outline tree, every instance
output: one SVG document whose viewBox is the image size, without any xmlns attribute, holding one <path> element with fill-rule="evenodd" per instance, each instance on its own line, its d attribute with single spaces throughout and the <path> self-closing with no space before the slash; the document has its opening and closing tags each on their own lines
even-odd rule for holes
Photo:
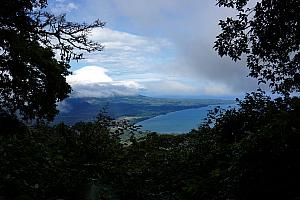
<svg viewBox="0 0 300 200">
<path fill-rule="evenodd" d="M 75 23 L 67 21 L 65 15 L 56 16 L 46 11 L 47 4 L 47 0 L 5 0 L 1 3 L 0 12 L 0 102 L 2 111 L 12 114 L 17 113 L 25 119 L 44 119 L 51 120 L 59 112 L 56 108 L 56 103 L 67 97 L 71 89 L 65 78 L 70 73 L 68 70 L 70 66 L 69 63 L 71 59 L 82 59 L 82 51 L 100 51 L 104 48 L 100 44 L 89 40 L 88 35 L 93 28 L 105 26 L 104 22 L 97 20 L 91 24 L 81 23 Z M 55 55 L 60 54 L 59 60 Z"/>
<path fill-rule="evenodd" d="M 225 20 L 220 20 L 219 24 L 222 30 L 215 43 L 215 48 L 221 56 L 229 56 L 235 61 L 241 59 L 244 53 L 247 57 L 247 66 L 250 70 L 250 76 L 258 79 L 259 83 L 269 83 L 274 92 L 276 92 L 287 95 L 293 92 L 300 92 L 300 2 L 297 0 L 260 0 L 254 5 L 250 0 L 217 0 L 217 5 L 227 7 L 234 8 L 238 13 L 235 18 L 229 17 Z"/>
</svg>

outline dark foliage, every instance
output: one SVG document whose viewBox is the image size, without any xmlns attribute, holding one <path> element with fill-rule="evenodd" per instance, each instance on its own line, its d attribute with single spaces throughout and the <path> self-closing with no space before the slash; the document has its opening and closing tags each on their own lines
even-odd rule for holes
<svg viewBox="0 0 300 200">
<path fill-rule="evenodd" d="M 264 83 L 268 82 L 274 91 L 282 93 L 286 95 L 292 92 L 300 92 L 300 2 L 297 0 L 261 0 L 254 4 L 248 0 L 218 0 L 218 5 L 221 6 L 234 8 L 238 13 L 236 17 L 229 17 L 225 20 L 221 20 L 219 24 L 222 30 L 215 43 L 215 48 L 221 56 L 225 55 L 230 57 L 235 61 L 241 58 L 244 53 L 247 57 L 247 66 L 250 70 L 250 76 L 258 79 L 259 83 Z"/>
<path fill-rule="evenodd" d="M 273 101 L 262 93 L 258 92 L 246 96 L 245 100 L 240 102 L 241 109 L 226 111 L 221 117 L 217 119 L 216 126 L 212 128 L 210 134 L 214 135 L 217 146 L 215 154 L 222 157 L 216 159 L 224 163 L 214 166 L 221 172 L 220 177 L 221 186 L 217 192 L 222 195 L 217 198 L 244 199 L 296 199 L 300 197 L 297 181 L 300 175 L 298 171 L 300 164 L 299 159 L 294 159 L 300 155 L 300 120 L 300 102 L 299 98 L 283 99 L 279 98 Z"/>
<path fill-rule="evenodd" d="M 300 197 L 298 181 L 300 177 L 299 169 L 300 143 L 300 98 L 280 99 L 272 100 L 261 92 L 246 95 L 246 99 L 240 102 L 240 108 L 222 112 L 217 109 L 212 111 L 208 117 L 207 123 L 188 134 L 182 135 L 160 135 L 152 133 L 138 139 L 135 135 L 137 128 L 125 122 L 117 122 L 101 114 L 95 122 L 79 123 L 71 127 L 62 124 L 52 127 L 41 125 L 34 127 L 27 127 L 13 118 L 4 115 L 1 119 L 1 127 L 11 132 L 8 134 L 2 133 L 0 137 L 0 161 L 1 165 L 0 196 L 7 199 L 13 199 L 27 196 L 28 199 L 87 199 L 91 198 L 100 199 L 248 199 L 296 199 Z M 127 139 L 119 139 L 125 134 Z M 12 124 L 16 128 L 8 129 Z M 212 121 L 215 125 L 211 126 Z"/>
<path fill-rule="evenodd" d="M 120 197 L 135 199 L 296 199 L 300 197 L 298 181 L 300 174 L 298 170 L 300 166 L 298 158 L 300 154 L 300 100 L 296 98 L 271 100 L 261 92 L 248 94 L 244 101 L 240 101 L 240 108 L 236 110 L 230 110 L 225 112 L 213 111 L 209 118 L 216 123 L 213 128 L 208 123 L 187 135 L 169 136 L 151 134 L 139 142 L 126 148 L 125 159 L 122 166 L 127 167 L 123 173 L 123 177 L 116 188 L 122 188 Z"/>
<path fill-rule="evenodd" d="M 104 23 L 98 20 L 91 24 L 80 24 L 67 21 L 65 16 L 55 16 L 45 11 L 48 2 L 44 0 L 26 0 L 22 1 L 16 0 L 5 0 L 1 2 L 0 13 L 0 100 L 1 109 L 12 114 L 16 112 L 25 119 L 44 119 L 51 120 L 58 112 L 56 108 L 56 102 L 60 101 L 66 98 L 71 89 L 67 83 L 65 78 L 70 72 L 68 71 L 70 59 L 78 59 L 82 58 L 82 54 L 78 54 L 76 50 L 95 51 L 102 50 L 102 46 L 87 39 L 87 35 L 92 28 L 99 27 L 103 27 Z M 60 54 L 60 59 L 56 59 L 55 54 L 56 52 Z"/>
<path fill-rule="evenodd" d="M 1 80 L 5 86 L 1 91 L 0 127 L 0 199 L 8 200 L 24 199 L 143 199 L 147 200 L 166 199 L 250 199 L 300 199 L 299 185 L 300 173 L 300 97 L 287 97 L 273 100 L 260 91 L 247 94 L 244 100 L 239 101 L 239 108 L 223 112 L 218 109 L 211 111 L 205 124 L 188 134 L 178 135 L 160 135 L 153 133 L 138 138 L 134 135 L 139 129 L 126 121 L 115 121 L 103 114 L 99 114 L 94 122 L 78 123 L 71 127 L 61 124 L 52 127 L 42 123 L 35 126 L 29 126 L 19 121 L 15 115 L 10 115 L 7 111 L 18 111 L 27 118 L 52 116 L 55 112 L 51 106 L 61 94 L 64 98 L 68 86 L 61 92 L 56 94 L 54 100 L 48 97 L 42 106 L 38 99 L 46 89 L 34 84 L 46 84 L 41 77 L 53 67 L 58 70 L 53 72 L 54 80 L 64 80 L 64 76 L 68 73 L 66 67 L 69 59 L 74 56 L 72 47 L 74 42 L 71 30 L 83 31 L 83 35 L 77 37 L 85 39 L 87 29 L 99 26 L 99 22 L 93 25 L 79 25 L 66 23 L 63 15 L 59 18 L 37 11 L 33 12 L 33 8 L 46 6 L 45 1 L 10 1 L 2 5 L 13 10 L 6 10 L 1 7 L 1 33 L 3 49 L 1 56 Z M 299 65 L 298 21 L 293 21 L 298 14 L 298 1 L 262 1 L 257 3 L 253 10 L 246 9 L 247 0 L 219 0 L 219 6 L 235 7 L 241 13 L 238 20 L 229 19 L 225 22 L 221 22 L 223 30 L 216 43 L 220 55 L 228 55 L 235 59 L 239 59 L 242 53 L 248 53 L 248 65 L 252 71 L 252 76 L 259 77 L 261 81 L 270 80 L 277 91 L 287 94 L 292 91 L 299 91 L 297 77 Z M 62 58 L 60 62 L 54 58 L 53 45 L 47 38 L 57 23 L 63 26 L 59 33 L 69 35 L 62 43 L 58 42 L 58 47 L 61 51 Z M 33 55 L 45 55 L 40 61 L 25 52 L 26 46 Z M 36 22 L 48 24 L 40 29 L 32 24 Z M 84 44 L 93 49 L 93 43 L 85 43 L 78 38 L 79 43 Z M 8 16 L 18 20 L 8 21 Z M 34 19 L 50 19 L 42 22 Z M 64 50 L 64 44 L 72 45 Z M 283 20 L 283 14 L 287 14 L 287 18 Z M 291 30 L 287 30 L 285 25 L 290 26 Z M 278 32 L 274 27 L 277 22 Z"/>
<path fill-rule="evenodd" d="M 44 124 L 40 124 L 34 127 L 29 127 L 8 116 L 1 116 L 1 124 L 2 131 L 0 137 L 0 198 L 9 199 L 17 199 L 25 196 L 29 199 L 88 199 L 88 196 L 96 192 L 93 198 L 101 199 L 113 194 L 109 191 L 104 190 L 107 184 L 112 185 L 111 179 L 119 167 L 119 160 L 124 154 L 124 147 L 120 140 L 119 136 L 123 134 L 129 134 L 137 128 L 123 121 L 117 122 L 102 114 L 101 113 L 95 122 L 83 123 L 78 123 L 71 127 L 61 124 L 51 127 Z M 18 126 L 11 127 L 18 124 Z"/>
</svg>

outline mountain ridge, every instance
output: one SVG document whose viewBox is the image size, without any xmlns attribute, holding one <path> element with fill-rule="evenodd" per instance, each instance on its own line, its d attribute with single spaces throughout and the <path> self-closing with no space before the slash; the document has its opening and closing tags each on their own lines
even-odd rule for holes
<svg viewBox="0 0 300 200">
<path fill-rule="evenodd" d="M 118 119 L 127 119 L 134 123 L 142 121 L 159 115 L 181 110 L 193 108 L 198 108 L 210 105 L 225 104 L 230 104 L 234 102 L 233 100 L 213 99 L 184 99 L 166 98 L 162 98 L 150 97 L 142 95 L 138 95 L 134 96 L 119 96 L 100 98 L 89 97 L 79 98 L 68 98 L 58 105 L 60 111 L 59 115 L 55 118 L 54 123 L 63 122 L 67 124 L 73 124 L 80 121 L 91 121 L 95 119 L 96 115 L 100 112 L 104 110 L 107 114 L 113 118 Z"/>
</svg>

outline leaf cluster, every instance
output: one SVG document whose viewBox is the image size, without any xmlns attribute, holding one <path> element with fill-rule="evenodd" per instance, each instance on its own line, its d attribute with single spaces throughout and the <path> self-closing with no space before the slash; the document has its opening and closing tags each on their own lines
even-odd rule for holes
<svg viewBox="0 0 300 200">
<path fill-rule="evenodd" d="M 262 0 L 255 3 L 245 0 L 218 0 L 218 5 L 235 9 L 239 13 L 234 17 L 229 17 L 225 20 L 220 20 L 219 24 L 222 31 L 218 36 L 214 46 L 220 56 L 228 56 L 235 61 L 242 59 L 246 54 L 247 60 L 247 66 L 250 70 L 249 76 L 257 78 L 259 83 L 269 83 L 274 92 L 278 92 L 282 94 L 287 95 L 291 93 L 300 91 L 300 64 L 299 60 L 300 56 L 300 34 L 300 14 L 300 4 L 298 0 L 289 0 L 285 1 L 279 0 Z"/>
<path fill-rule="evenodd" d="M 132 129 L 132 125 L 128 126 L 122 122 L 117 122 L 107 117 L 102 116 L 93 122 L 84 123 L 82 122 L 78 123 L 73 126 L 68 126 L 61 124 L 51 126 L 41 123 L 33 127 L 27 126 L 13 117 L 6 114 L 2 114 L 0 120 L 1 135 L 0 136 L 0 197 L 7 199 L 16 199 L 25 197 L 29 199 L 85 199 L 97 191 L 99 192 L 92 198 L 100 198 L 112 195 L 112 192 L 104 190 L 98 191 L 100 186 L 105 188 L 108 183 L 111 185 L 111 180 L 115 171 L 119 168 L 119 157 L 123 155 L 124 147 L 119 136 L 125 133 L 128 129 Z M 117 129 L 119 132 L 112 132 Z"/>
<path fill-rule="evenodd" d="M 26 120 L 31 119 L 44 119 L 51 120 L 59 112 L 56 108 L 56 103 L 67 97 L 71 90 L 71 88 L 66 81 L 66 76 L 70 74 L 68 70 L 70 66 L 69 63 L 71 59 L 82 59 L 82 51 L 101 51 L 103 46 L 88 39 L 88 35 L 93 28 L 102 27 L 106 24 L 97 19 L 93 24 L 81 23 L 68 22 L 65 15 L 56 16 L 46 11 L 47 1 L 41 0 L 26 0 L 22 1 L 14 0 L 6 0 L 1 3 L 0 12 L 0 98 L 1 109 L 12 114 L 16 114 L 22 117 Z M 56 54 L 60 54 L 60 59 L 57 58 Z"/>
<path fill-rule="evenodd" d="M 300 150 L 300 115 L 300 101 L 298 97 L 272 100 L 262 92 L 258 91 L 247 95 L 244 100 L 239 101 L 239 107 L 224 112 L 216 109 L 211 112 L 205 124 L 187 134 L 177 135 L 159 135 L 155 133 L 149 133 L 142 137 L 135 137 L 137 127 L 113 120 L 101 112 L 95 122 L 83 122 L 70 126 L 60 124 L 53 127 L 41 124 L 35 127 L 28 127 L 16 119 L 3 114 L 1 120 L 1 124 L 0 151 L 1 174 L 0 187 L 0 195 L 8 199 L 13 199 L 26 194 L 29 199 L 87 199 L 91 198 L 100 199 L 259 199 L 295 199 L 300 197 L 298 185 L 300 163 L 298 159 Z M 127 135 L 127 140 L 122 139 L 123 134 Z"/>
</svg>

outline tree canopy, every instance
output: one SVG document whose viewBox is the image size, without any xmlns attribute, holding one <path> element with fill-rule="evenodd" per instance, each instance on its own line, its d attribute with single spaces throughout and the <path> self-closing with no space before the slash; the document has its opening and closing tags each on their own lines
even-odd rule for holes
<svg viewBox="0 0 300 200">
<path fill-rule="evenodd" d="M 89 52 L 94 51 L 100 51 L 104 48 L 100 44 L 89 40 L 87 36 L 92 28 L 103 27 L 104 23 L 98 20 L 91 24 L 81 23 L 75 23 L 67 21 L 65 15 L 56 16 L 46 11 L 47 4 L 46 0 L 5 0 L 1 3 L 0 12 L 0 102 L 2 111 L 13 114 L 17 113 L 25 119 L 44 119 L 51 120 L 57 114 L 56 103 L 67 97 L 71 89 L 65 78 L 69 73 L 69 63 L 71 59 L 82 59 L 82 54 L 81 50 Z"/>
<path fill-rule="evenodd" d="M 73 50 L 101 50 L 101 46 L 85 39 L 89 29 L 104 25 L 98 21 L 91 25 L 66 22 L 64 16 L 54 16 L 40 10 L 46 6 L 45 1 L 5 1 L 0 10 L 1 78 L 0 141 L 0 200 L 71 199 L 143 199 L 148 200 L 165 199 L 230 199 L 234 200 L 271 199 L 300 199 L 299 181 L 300 175 L 300 97 L 278 98 L 273 100 L 260 90 L 246 95 L 237 108 L 225 111 L 217 108 L 211 111 L 202 125 L 189 133 L 177 135 L 167 134 L 146 133 L 137 137 L 138 127 L 125 121 L 115 121 L 101 112 L 93 122 L 80 122 L 71 126 L 61 124 L 51 125 L 43 123 L 27 126 L 15 116 L 8 113 L 18 111 L 27 118 L 42 117 L 51 117 L 55 112 L 55 102 L 65 97 L 70 89 L 65 80 L 68 70 L 70 59 L 82 57 Z M 228 55 L 235 60 L 240 59 L 243 53 L 247 54 L 249 67 L 261 81 L 270 81 L 274 90 L 285 94 L 299 90 L 296 80 L 298 65 L 292 66 L 299 54 L 292 42 L 279 30 L 290 21 L 283 22 L 276 18 L 284 12 L 293 15 L 295 7 L 280 7 L 282 11 L 267 13 L 279 4 L 286 5 L 275 0 L 258 2 L 252 11 L 246 9 L 247 0 L 218 0 L 220 6 L 235 7 L 240 13 L 247 12 L 246 19 L 253 15 L 252 20 L 259 15 L 267 17 L 251 22 L 241 17 L 236 21 L 230 18 L 221 22 L 223 30 L 215 44 L 221 55 Z M 297 40 L 291 33 L 295 27 L 291 26 L 291 30 L 285 30 L 290 39 Z M 244 19 L 249 24 L 236 33 Z M 251 68 L 252 58 L 262 61 Z M 62 58 L 56 59 L 55 50 L 59 50 Z M 282 56 L 288 52 L 290 60 L 284 60 Z M 276 22 L 275 17 L 278 21 L 279 33 L 275 31 Z M 281 36 L 276 39 L 264 38 L 267 36 Z M 287 63 L 296 70 L 294 75 Z M 270 25 L 274 33 L 267 32 Z M 286 62 L 284 67 L 279 64 L 284 61 Z M 261 10 L 257 9 L 261 6 L 266 6 Z M 180 125 L 180 119 L 176 125 Z"/>
<path fill-rule="evenodd" d="M 247 59 L 247 66 L 250 70 L 250 76 L 258 79 L 259 83 L 269 83 L 274 92 L 278 92 L 287 95 L 293 92 L 300 92 L 300 2 L 297 0 L 260 0 L 254 3 L 248 0 L 217 0 L 217 5 L 235 9 L 238 13 L 236 17 L 229 17 L 225 20 L 221 20 L 219 24 L 222 30 L 215 43 L 215 48 L 221 56 L 229 56 L 235 61 L 241 59 L 245 53 Z"/>
</svg>

